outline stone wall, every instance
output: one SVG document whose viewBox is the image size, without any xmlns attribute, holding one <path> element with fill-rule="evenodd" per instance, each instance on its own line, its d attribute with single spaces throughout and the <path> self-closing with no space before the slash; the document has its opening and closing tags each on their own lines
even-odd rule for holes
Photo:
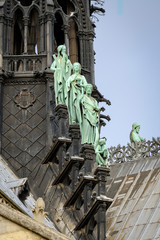
<svg viewBox="0 0 160 240">
<path fill-rule="evenodd" d="M 5 158 L 9 164 L 19 177 L 28 176 L 32 173 L 45 155 L 46 139 L 46 94 L 45 90 L 46 88 L 45 84 L 38 84 L 36 85 L 32 84 L 28 85 L 23 84 L 15 85 L 5 85 L 3 89 L 3 111 L 2 134 L 2 153 Z"/>
<path fill-rule="evenodd" d="M 30 239 L 35 240 L 42 240 L 47 239 L 42 237 L 37 234 L 33 233 L 33 232 L 28 230 L 23 227 L 22 227 L 15 223 L 3 217 L 0 217 L 0 239 L 3 240 L 18 240 L 16 239 L 22 240 L 26 240 Z"/>
<path fill-rule="evenodd" d="M 4 204 L 6 203 L 1 203 L 0 206 L 0 239 L 3 240 L 26 240 L 30 239 L 35 240 L 42 240 L 46 239 L 51 240 L 71 240 L 69 237 L 61 233 L 56 230 L 52 229 L 37 221 L 29 217 L 8 205 Z"/>
</svg>

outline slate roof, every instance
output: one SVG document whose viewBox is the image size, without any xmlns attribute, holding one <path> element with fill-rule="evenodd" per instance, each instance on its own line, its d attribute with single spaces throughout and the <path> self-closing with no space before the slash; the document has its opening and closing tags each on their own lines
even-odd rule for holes
<svg viewBox="0 0 160 240">
<path fill-rule="evenodd" d="M 0 155 L 0 194 L 1 194 L 18 209 L 22 212 L 33 218 L 33 214 L 32 211 L 34 208 L 35 203 L 35 199 L 33 198 L 32 194 L 29 194 L 29 195 L 24 202 L 24 203 L 20 200 L 18 196 L 19 190 L 27 181 L 27 178 L 18 179 L 14 173 L 11 170 L 6 163 L 4 159 Z M 54 225 L 53 224 L 47 216 L 44 223 L 45 225 L 55 229 Z"/>
<path fill-rule="evenodd" d="M 111 177 L 107 184 L 107 196 L 115 199 L 114 200 L 111 206 L 108 210 L 106 215 L 107 219 L 106 234 L 107 240 L 156 240 L 160 239 L 160 156 L 156 156 L 129 162 L 118 164 L 111 166 Z"/>
</svg>

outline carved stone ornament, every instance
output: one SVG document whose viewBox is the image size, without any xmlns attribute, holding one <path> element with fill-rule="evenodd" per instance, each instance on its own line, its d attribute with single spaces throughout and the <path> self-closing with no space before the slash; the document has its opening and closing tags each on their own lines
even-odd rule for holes
<svg viewBox="0 0 160 240">
<path fill-rule="evenodd" d="M 15 96 L 14 101 L 15 102 L 17 106 L 21 107 L 23 109 L 27 109 L 28 107 L 33 105 L 36 100 L 36 97 L 30 92 L 26 89 L 22 89 L 21 92 L 20 92 Z"/>
<path fill-rule="evenodd" d="M 131 144 L 127 143 L 129 144 L 127 146 L 123 146 L 119 145 L 116 147 L 112 147 L 109 149 L 109 161 L 111 164 L 114 163 L 120 163 L 138 159 L 139 157 L 143 157 L 143 158 L 155 156 L 160 155 L 160 137 L 156 138 L 158 139 L 152 138 L 152 141 L 146 141 L 145 138 L 142 142 L 138 142 Z"/>
<path fill-rule="evenodd" d="M 44 221 L 45 217 L 49 214 L 46 212 L 44 212 L 45 207 L 45 203 L 43 199 L 39 197 L 36 202 L 35 205 L 35 209 L 32 211 L 34 216 L 34 219 L 39 222 L 44 223 Z"/>
<path fill-rule="evenodd" d="M 9 208 L 15 208 L 10 202 L 9 204 L 9 200 L 8 202 L 0 193 L 0 204 L 7 206 Z"/>
</svg>

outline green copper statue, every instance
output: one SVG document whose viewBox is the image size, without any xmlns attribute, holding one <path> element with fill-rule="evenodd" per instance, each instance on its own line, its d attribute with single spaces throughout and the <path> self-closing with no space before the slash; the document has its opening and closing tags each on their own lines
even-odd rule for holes
<svg viewBox="0 0 160 240">
<path fill-rule="evenodd" d="M 139 135 L 140 125 L 137 123 L 133 123 L 132 128 L 132 130 L 130 134 L 130 139 L 131 143 L 139 142 L 143 141 L 143 137 L 142 139 Z"/>
<path fill-rule="evenodd" d="M 81 124 L 82 120 L 81 116 L 81 112 L 80 103 L 82 98 L 84 94 L 84 87 L 86 86 L 87 82 L 84 76 L 80 74 L 81 72 L 81 65 L 77 62 L 73 64 L 73 73 L 68 79 L 66 83 L 66 104 L 68 108 L 70 125 L 71 124 Z"/>
<path fill-rule="evenodd" d="M 80 126 L 81 132 L 81 138 L 82 144 L 89 143 L 87 144 L 91 144 L 95 147 L 97 146 L 99 139 L 99 113 L 100 109 L 98 108 L 98 104 L 97 102 L 91 95 L 93 87 L 91 84 L 87 84 L 85 88 L 86 94 L 85 93 L 81 101 L 82 111 L 82 122 Z"/>
<path fill-rule="evenodd" d="M 64 45 L 59 45 L 58 48 L 58 55 L 56 56 L 55 54 L 53 55 L 54 61 L 52 64 L 50 69 L 54 71 L 54 87 L 55 93 L 56 105 L 61 104 L 65 104 L 65 97 L 66 81 L 69 77 L 71 74 L 72 65 L 70 61 L 67 56 L 66 51 L 66 46 Z"/>
<path fill-rule="evenodd" d="M 109 153 L 107 148 L 106 147 L 106 138 L 102 138 L 101 140 L 100 138 L 97 146 L 95 149 L 96 157 L 96 162 L 99 163 L 97 164 L 101 166 L 102 165 L 109 166 L 108 157 L 109 159 Z"/>
</svg>

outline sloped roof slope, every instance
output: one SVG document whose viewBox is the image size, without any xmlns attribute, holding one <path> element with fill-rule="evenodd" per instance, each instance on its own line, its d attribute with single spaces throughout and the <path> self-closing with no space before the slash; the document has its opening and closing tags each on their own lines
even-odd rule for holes
<svg viewBox="0 0 160 240">
<path fill-rule="evenodd" d="M 23 187 L 23 185 L 27 180 L 27 178 L 23 178 L 21 179 L 17 178 L 17 177 L 8 166 L 2 156 L 0 156 L 0 199 L 2 194 L 15 208 L 33 218 L 33 215 L 32 210 L 34 209 L 35 201 L 31 193 L 29 195 L 24 202 L 24 203 L 18 198 L 19 188 Z M 45 219 L 45 225 L 55 229 L 54 225 L 53 224 L 47 216 Z"/>
<path fill-rule="evenodd" d="M 114 200 L 110 208 L 108 209 L 106 217 L 107 217 L 106 236 L 107 240 L 156 240 L 160 239 L 160 155 L 155 157 L 151 157 L 144 159 L 143 158 L 133 161 L 125 163 L 117 164 L 111 167 L 111 178 L 107 184 L 108 191 L 107 196 L 115 199 Z"/>
</svg>

